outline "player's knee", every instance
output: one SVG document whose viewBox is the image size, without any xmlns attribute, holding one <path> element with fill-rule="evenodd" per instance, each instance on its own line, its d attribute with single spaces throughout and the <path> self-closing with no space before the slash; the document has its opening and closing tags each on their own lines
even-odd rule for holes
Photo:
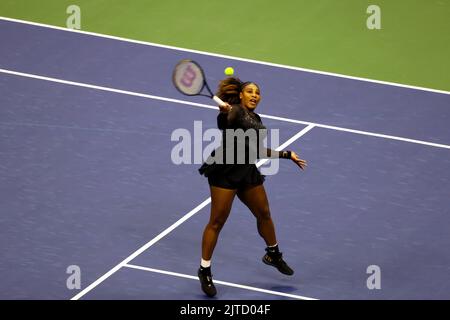
<svg viewBox="0 0 450 320">
<path fill-rule="evenodd" d="M 271 216 L 269 206 L 263 206 L 258 210 L 258 214 L 257 219 L 262 221 L 271 219 Z"/>
<path fill-rule="evenodd" d="M 226 221 L 226 219 L 220 218 L 214 218 L 216 219 L 211 219 L 211 221 L 209 223 L 210 228 L 218 232 L 221 230 L 224 225 Z"/>
</svg>

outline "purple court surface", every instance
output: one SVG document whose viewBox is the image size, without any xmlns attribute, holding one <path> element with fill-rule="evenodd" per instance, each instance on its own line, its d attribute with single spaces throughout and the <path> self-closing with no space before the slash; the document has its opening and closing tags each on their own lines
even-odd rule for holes
<svg viewBox="0 0 450 320">
<path fill-rule="evenodd" d="M 201 235 L 209 216 L 209 192 L 206 179 L 197 173 L 199 164 L 174 165 L 170 156 L 175 143 L 170 136 L 177 127 L 193 131 L 194 121 L 202 121 L 203 129 L 215 128 L 216 112 L 207 98 L 182 96 L 171 84 L 172 67 L 182 58 L 197 60 L 205 68 L 209 83 L 215 88 L 226 66 L 232 65 L 241 79 L 256 81 L 261 87 L 262 101 L 258 108 L 266 127 L 280 130 L 280 143 L 291 142 L 287 147 L 308 161 L 308 169 L 303 171 L 289 161 L 281 161 L 278 174 L 267 177 L 265 184 L 281 250 L 296 273 L 290 278 L 261 263 L 264 247 L 251 214 L 236 198 L 230 217 L 221 234 L 213 259 L 213 273 L 219 293 L 214 299 L 232 300 L 313 299 L 450 299 L 450 94 L 364 81 L 173 49 L 4 20 L 0 20 L 0 249 L 1 299 L 117 299 L 192 300 L 205 299 L 196 276 L 200 258 Z M 67 288 L 67 267 L 76 265 L 81 269 L 81 288 Z M 379 266 L 381 288 L 368 289 L 369 266 Z"/>
</svg>

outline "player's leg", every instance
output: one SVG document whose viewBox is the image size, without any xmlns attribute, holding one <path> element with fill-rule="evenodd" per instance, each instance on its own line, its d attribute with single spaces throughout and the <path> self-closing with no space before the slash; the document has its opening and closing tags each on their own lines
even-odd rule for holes
<svg viewBox="0 0 450 320">
<path fill-rule="evenodd" d="M 256 186 L 249 186 L 243 189 L 239 189 L 237 194 L 239 198 L 249 209 L 256 218 L 257 225 L 257 229 L 260 235 L 264 240 L 267 246 L 273 246 L 277 244 L 275 229 L 273 221 L 271 217 L 269 205 L 266 193 L 263 185 L 258 185 Z"/>
<path fill-rule="evenodd" d="M 201 265 L 198 271 L 198 276 L 201 283 L 201 287 L 205 294 L 211 297 L 215 296 L 217 292 L 212 280 L 211 267 L 211 260 L 214 249 L 216 245 L 219 234 L 229 215 L 231 210 L 233 200 L 236 194 L 236 190 L 210 186 L 211 198 L 211 206 L 210 219 L 203 232 L 202 245 L 202 254 Z"/>
<path fill-rule="evenodd" d="M 249 186 L 238 191 L 237 194 L 239 198 L 249 209 L 255 217 L 257 221 L 257 228 L 260 235 L 264 240 L 267 246 L 266 249 L 266 253 L 263 258 L 263 262 L 267 264 L 275 267 L 281 272 L 288 275 L 292 275 L 294 272 L 286 263 L 282 258 L 282 254 L 279 250 L 273 221 L 271 215 L 267 196 L 263 184 L 255 186 Z"/>
<path fill-rule="evenodd" d="M 230 213 L 233 200 L 236 194 L 236 190 L 232 189 L 228 189 L 210 186 L 211 198 L 211 208 L 209 221 L 204 230 L 202 242 L 202 258 L 205 260 L 211 260 L 212 255 L 220 232 Z"/>
</svg>

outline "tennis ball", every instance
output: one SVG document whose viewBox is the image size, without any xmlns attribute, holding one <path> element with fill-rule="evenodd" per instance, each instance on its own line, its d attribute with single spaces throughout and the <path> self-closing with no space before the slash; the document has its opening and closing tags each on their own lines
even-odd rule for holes
<svg viewBox="0 0 450 320">
<path fill-rule="evenodd" d="M 234 73 L 234 69 L 231 67 L 227 67 L 224 71 L 225 75 L 230 76 L 232 76 Z"/>
</svg>

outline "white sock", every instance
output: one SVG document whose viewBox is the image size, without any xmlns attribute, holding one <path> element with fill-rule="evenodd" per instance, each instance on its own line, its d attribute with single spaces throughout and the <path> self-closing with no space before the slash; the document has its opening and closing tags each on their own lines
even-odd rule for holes
<svg viewBox="0 0 450 320">
<path fill-rule="evenodd" d="M 206 268 L 210 267 L 211 264 L 211 260 L 204 260 L 202 257 L 201 262 L 201 267 Z"/>
<path fill-rule="evenodd" d="M 279 243 L 274 244 L 276 245 L 268 246 L 269 248 L 273 248 L 279 245 L 277 244 Z"/>
</svg>

